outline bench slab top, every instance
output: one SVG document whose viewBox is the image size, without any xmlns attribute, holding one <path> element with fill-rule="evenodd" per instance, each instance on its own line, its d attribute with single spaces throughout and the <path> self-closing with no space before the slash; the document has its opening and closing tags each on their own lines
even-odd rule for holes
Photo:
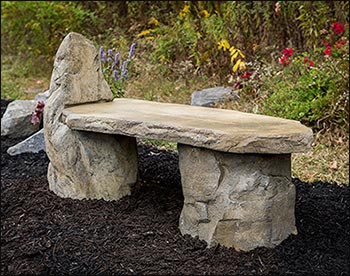
<svg viewBox="0 0 350 276">
<path fill-rule="evenodd" d="M 268 116 L 247 113 L 223 109 L 147 101 L 135 99 L 121 98 L 109 102 L 84 104 L 68 107 L 63 110 L 63 122 L 73 130 L 80 130 L 111 134 L 115 134 L 174 142 L 226 152 L 239 153 L 257 153 L 282 154 L 308 151 L 311 147 L 313 136 L 312 130 L 297 121 Z"/>
</svg>

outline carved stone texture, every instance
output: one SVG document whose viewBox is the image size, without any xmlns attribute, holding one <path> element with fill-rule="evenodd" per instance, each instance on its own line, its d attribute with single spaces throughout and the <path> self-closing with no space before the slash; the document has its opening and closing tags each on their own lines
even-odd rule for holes
<svg viewBox="0 0 350 276">
<path fill-rule="evenodd" d="M 44 112 L 44 131 L 46 151 L 50 161 L 48 172 L 49 188 L 59 196 L 79 199 L 86 198 L 95 199 L 116 200 L 126 195 L 130 194 L 132 186 L 137 182 L 137 156 L 136 139 L 130 137 L 71 130 L 61 120 L 62 111 L 65 107 L 76 104 L 106 101 L 111 101 L 113 96 L 108 85 L 105 80 L 101 71 L 101 65 L 97 50 L 91 41 L 76 33 L 70 33 L 64 38 L 57 52 L 50 84 L 50 96 L 45 105 Z"/>
<path fill-rule="evenodd" d="M 294 209 L 295 205 L 295 188 L 291 181 L 290 154 L 273 155 L 269 154 L 241 154 L 221 152 L 179 144 L 179 162 L 184 199 L 184 206 L 180 218 L 180 230 L 182 234 L 188 234 L 206 241 L 210 247 L 220 244 L 227 247 L 233 247 L 237 250 L 247 251 L 259 247 L 275 247 L 291 234 L 296 234 Z"/>
</svg>

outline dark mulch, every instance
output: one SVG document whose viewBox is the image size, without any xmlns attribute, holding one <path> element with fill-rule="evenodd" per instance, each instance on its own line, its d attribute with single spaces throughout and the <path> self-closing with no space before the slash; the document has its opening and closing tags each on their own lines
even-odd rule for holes
<svg viewBox="0 0 350 276">
<path fill-rule="evenodd" d="M 296 216 L 298 235 L 290 237 L 274 249 L 261 248 L 248 252 L 240 252 L 219 246 L 207 250 L 205 242 L 180 234 L 178 227 L 178 220 L 183 203 L 177 154 L 140 144 L 138 148 L 141 187 L 131 195 L 116 202 L 108 202 L 101 200 L 76 200 L 60 198 L 49 190 L 46 175 L 48 159 L 44 152 L 10 157 L 6 152 L 7 148 L 23 139 L 9 139 L 1 137 L 1 275 L 35 274 L 78 275 L 134 274 L 167 274 L 274 275 L 349 275 L 349 232 L 349 188 L 323 182 L 305 183 L 297 179 L 292 179 L 297 189 Z M 2 100 L 2 112 L 7 104 Z"/>
</svg>

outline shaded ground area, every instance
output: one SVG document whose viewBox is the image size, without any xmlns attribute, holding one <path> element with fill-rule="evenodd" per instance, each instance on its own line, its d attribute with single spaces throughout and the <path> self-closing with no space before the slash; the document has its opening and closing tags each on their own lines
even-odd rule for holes
<svg viewBox="0 0 350 276">
<path fill-rule="evenodd" d="M 323 182 L 305 183 L 293 178 L 297 191 L 296 216 L 298 235 L 290 237 L 274 249 L 261 248 L 245 253 L 222 247 L 207 249 L 205 242 L 180 234 L 178 227 L 178 220 L 182 207 L 183 197 L 181 187 L 177 153 L 140 144 L 138 148 L 139 152 L 140 188 L 131 195 L 116 202 L 108 202 L 101 200 L 76 200 L 59 198 L 49 190 L 46 175 L 48 159 L 44 152 L 10 157 L 6 152 L 7 148 L 23 139 L 9 139 L 1 137 L 1 275 L 32 274 L 78 275 L 135 274 L 179 274 L 272 275 L 349 275 L 349 240 L 350 236 L 349 213 L 349 188 Z M 2 112 L 7 104 L 2 100 Z"/>
</svg>

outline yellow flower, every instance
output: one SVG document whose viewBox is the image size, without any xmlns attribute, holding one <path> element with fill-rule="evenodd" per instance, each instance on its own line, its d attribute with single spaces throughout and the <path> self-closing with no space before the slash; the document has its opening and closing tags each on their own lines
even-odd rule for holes
<svg viewBox="0 0 350 276">
<path fill-rule="evenodd" d="M 187 14 L 182 11 L 180 11 L 179 16 L 182 20 L 186 15 Z"/>
<path fill-rule="evenodd" d="M 182 11 L 185 13 L 188 13 L 190 9 L 190 6 L 189 5 L 185 5 Z"/>
<path fill-rule="evenodd" d="M 239 70 L 246 70 L 246 66 L 245 62 L 240 59 L 238 59 L 238 60 L 235 65 L 234 65 L 232 69 L 234 71 L 232 72 L 236 72 L 239 68 Z"/>
<path fill-rule="evenodd" d="M 233 61 L 238 55 L 238 54 L 243 58 L 245 58 L 244 54 L 238 49 L 237 49 L 232 46 L 229 50 L 230 52 L 231 58 L 231 62 L 233 62 Z"/>
<path fill-rule="evenodd" d="M 237 71 L 239 66 L 241 62 L 241 59 L 239 59 L 234 66 L 233 65 L 232 71 L 235 72 Z"/>
<path fill-rule="evenodd" d="M 230 46 L 229 42 L 225 39 L 224 39 L 219 42 L 218 43 L 218 48 L 219 50 L 222 49 L 225 51 L 230 48 Z"/>
<path fill-rule="evenodd" d="M 183 9 L 180 11 L 179 15 L 182 20 L 186 15 L 188 12 L 189 14 L 190 7 L 189 5 L 185 5 Z"/>
<path fill-rule="evenodd" d="M 153 17 L 149 20 L 149 22 L 148 23 L 152 25 L 157 26 L 159 25 L 159 21 Z"/>
<path fill-rule="evenodd" d="M 147 34 L 151 34 L 149 33 L 153 32 L 153 29 L 147 29 L 149 30 L 145 30 L 141 32 L 138 34 L 137 35 L 138 38 L 140 38 L 147 35 Z"/>
<path fill-rule="evenodd" d="M 206 10 L 202 10 L 200 13 L 203 17 L 208 18 L 210 15 L 208 11 Z"/>
</svg>

